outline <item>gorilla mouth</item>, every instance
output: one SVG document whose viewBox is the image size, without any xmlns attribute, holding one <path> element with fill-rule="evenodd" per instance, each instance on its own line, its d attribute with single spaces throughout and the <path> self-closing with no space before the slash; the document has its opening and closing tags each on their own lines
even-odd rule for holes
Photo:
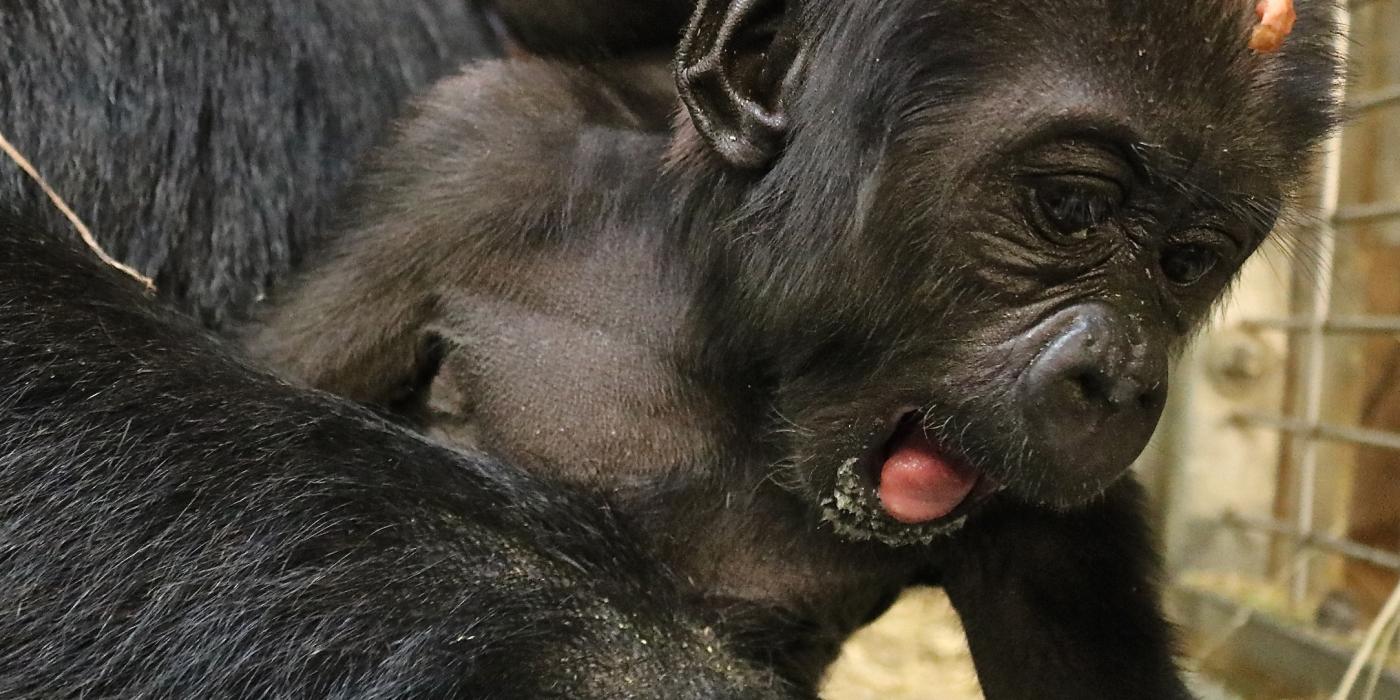
<svg viewBox="0 0 1400 700">
<path fill-rule="evenodd" d="M 990 492 L 991 481 L 964 461 L 951 456 L 928 436 L 923 427 L 923 413 L 909 412 L 897 422 L 894 432 L 882 448 L 882 459 L 875 460 L 875 483 L 880 503 L 886 514 L 895 520 L 908 525 L 918 525 L 960 516 L 966 508 L 981 499 L 973 497 Z"/>
<path fill-rule="evenodd" d="M 938 537 L 956 531 L 974 509 L 1002 487 L 999 483 L 974 467 L 953 448 L 930 437 L 925 429 L 926 413 L 918 410 L 905 410 L 895 416 L 875 441 L 866 457 L 850 459 L 838 466 L 834 490 L 821 501 L 822 516 L 841 536 L 854 541 L 876 540 L 890 546 L 928 544 Z"/>
</svg>

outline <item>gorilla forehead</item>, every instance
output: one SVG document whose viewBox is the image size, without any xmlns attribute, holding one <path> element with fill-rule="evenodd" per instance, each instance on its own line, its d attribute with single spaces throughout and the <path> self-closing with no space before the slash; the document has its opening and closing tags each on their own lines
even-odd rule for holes
<svg viewBox="0 0 1400 700">
<path fill-rule="evenodd" d="M 1158 143 L 1199 136 L 1204 128 L 1228 136 L 1241 155 L 1269 161 L 1268 166 L 1294 163 L 1336 120 L 1330 97 L 1339 67 L 1332 46 L 1336 30 L 1330 2 L 1302 3 L 1297 26 L 1280 53 L 1260 55 L 1246 45 L 1255 19 L 1252 3 L 1241 0 L 1126 1 L 1112 0 L 1067 0 L 1051 3 L 998 0 L 955 2 L 932 0 L 881 0 L 874 2 L 815 0 L 806 5 L 805 28 L 820 34 L 805 72 L 808 85 L 793 106 L 795 121 L 807 115 L 812 128 L 855 126 L 876 137 L 891 124 L 917 114 L 939 120 L 941 109 L 956 110 L 965 118 L 966 99 L 995 91 L 995 108 L 1003 114 L 1027 113 L 1030 106 L 1061 113 L 1091 102 L 1097 110 L 1116 110 L 1121 120 L 1141 128 L 1144 137 Z"/>
<path fill-rule="evenodd" d="M 976 181 L 1003 156 L 1039 141 L 1091 134 L 1132 154 L 1157 183 L 1203 196 L 1264 227 L 1300 180 L 1310 151 L 1338 119 L 1332 95 L 1341 69 L 1332 46 L 1336 29 L 1328 3 L 1306 3 L 1283 51 L 1261 56 L 1246 46 L 1254 15 L 1249 3 L 1218 0 L 1163 2 L 1068 0 L 1061 2 L 894 0 L 863 2 L 812 0 L 802 7 L 800 31 L 810 35 L 805 66 L 786 99 L 792 127 L 787 149 L 749 196 L 744 226 L 771 225 L 770 241 L 779 249 L 811 250 L 860 234 L 868 199 L 857 196 L 877 176 L 921 183 L 906 214 L 946 210 L 965 196 L 960 183 Z M 833 221 L 832 197 L 852 202 Z M 789 202 L 778 217 L 765 204 Z M 846 236 L 812 236 L 812 231 L 845 232 Z M 797 264 L 787 255 L 769 259 Z"/>
</svg>

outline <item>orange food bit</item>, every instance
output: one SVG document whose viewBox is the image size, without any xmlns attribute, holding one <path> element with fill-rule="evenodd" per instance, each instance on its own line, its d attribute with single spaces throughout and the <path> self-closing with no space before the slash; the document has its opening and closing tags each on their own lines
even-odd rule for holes
<svg viewBox="0 0 1400 700">
<path fill-rule="evenodd" d="M 1256 6 L 1256 13 L 1259 18 L 1259 23 L 1254 29 L 1249 44 L 1250 48 L 1261 53 L 1270 53 L 1278 51 L 1293 28 L 1297 16 L 1292 0 L 1259 0 Z"/>
</svg>

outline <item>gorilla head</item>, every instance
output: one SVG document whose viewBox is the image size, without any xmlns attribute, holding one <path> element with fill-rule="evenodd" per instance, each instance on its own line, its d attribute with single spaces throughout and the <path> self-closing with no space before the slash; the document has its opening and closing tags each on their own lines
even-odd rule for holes
<svg viewBox="0 0 1400 700">
<path fill-rule="evenodd" d="M 689 115 L 669 156 L 674 169 L 705 185 L 691 192 L 737 192 L 723 218 L 704 218 L 682 235 L 703 279 L 709 324 L 771 369 L 776 410 L 798 428 L 784 432 L 790 483 L 852 525 L 887 534 L 954 523 L 981 496 L 1003 489 L 1019 499 L 1061 508 L 1082 504 L 1118 478 L 1146 445 L 1163 408 L 1170 356 L 1203 320 L 1245 260 L 1267 236 L 1306 165 L 1310 149 L 1330 127 L 1335 79 L 1330 6 L 1309 2 L 1283 52 L 1264 56 L 1247 48 L 1254 13 L 1219 2 L 1160 3 L 1082 0 L 1047 3 L 891 1 L 865 4 L 810 1 L 703 2 L 679 55 L 677 78 Z"/>
<path fill-rule="evenodd" d="M 1337 74 L 1328 6 L 1308 3 L 1282 52 L 1251 51 L 1252 8 L 1209 0 L 1175 3 L 1063 0 L 1054 3 L 807 0 L 708 0 L 699 3 L 677 53 L 672 82 L 656 64 L 566 67 L 525 60 L 445 82 L 386 148 L 363 182 L 356 226 L 277 304 L 254 347 L 315 385 L 421 415 L 427 396 L 457 382 L 451 420 L 472 423 L 466 434 L 525 463 L 620 465 L 629 461 L 750 464 L 739 479 L 751 484 L 773 479 L 849 537 L 908 543 L 947 530 L 992 493 L 1057 510 L 1085 503 L 1120 477 L 1150 438 L 1162 409 L 1170 357 L 1205 317 L 1246 258 L 1265 239 L 1334 117 L 1332 96 Z M 538 321 L 480 324 L 483 297 L 525 306 L 556 321 L 540 338 L 484 348 Z M 655 450 L 678 441 L 675 427 L 638 428 L 662 414 L 701 425 L 706 449 Z M 659 366 L 620 363 L 616 349 L 625 340 Z M 599 441 L 558 437 L 565 424 L 595 426 Z M 663 404 L 708 414 L 697 419 L 643 408 Z M 510 388 L 486 375 L 511 360 Z M 531 397 L 493 406 L 492 392 Z"/>
</svg>

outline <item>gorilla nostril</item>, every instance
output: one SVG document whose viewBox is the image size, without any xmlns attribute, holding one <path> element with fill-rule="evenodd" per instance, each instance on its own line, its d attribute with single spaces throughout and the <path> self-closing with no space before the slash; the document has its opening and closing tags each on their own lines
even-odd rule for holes
<svg viewBox="0 0 1400 700">
<path fill-rule="evenodd" d="M 1151 390 L 1143 392 L 1139 395 L 1138 400 L 1139 407 L 1145 411 L 1154 412 L 1161 408 L 1164 401 L 1164 394 L 1156 390 Z"/>
<path fill-rule="evenodd" d="M 1095 371 L 1086 369 L 1073 374 L 1069 379 L 1078 392 L 1080 398 L 1088 404 L 1110 403 L 1110 391 L 1103 375 Z"/>
<path fill-rule="evenodd" d="M 1112 376 L 1097 368 L 1083 368 L 1066 373 L 1063 380 L 1070 386 L 1067 396 L 1094 412 L 1105 416 L 1125 412 L 1138 412 L 1153 414 L 1161 409 L 1165 401 L 1165 394 L 1160 383 L 1148 389 L 1141 389 L 1145 382 L 1134 376 L 1120 377 Z"/>
</svg>

